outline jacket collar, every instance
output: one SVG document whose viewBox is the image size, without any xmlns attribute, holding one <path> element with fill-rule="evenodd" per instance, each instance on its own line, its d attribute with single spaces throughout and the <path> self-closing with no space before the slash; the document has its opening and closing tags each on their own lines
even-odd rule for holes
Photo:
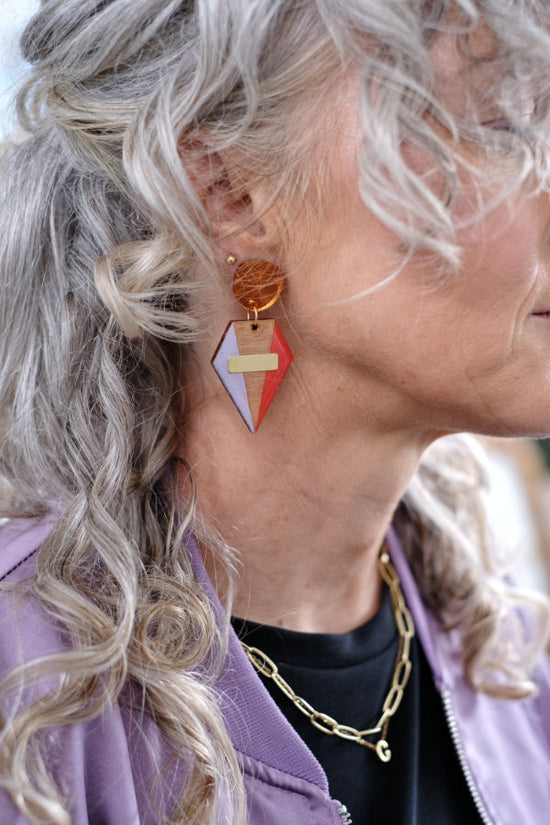
<svg viewBox="0 0 550 825">
<path fill-rule="evenodd" d="M 236 750 L 242 754 L 276 769 L 317 785 L 324 793 L 328 794 L 328 784 L 326 776 L 321 766 L 273 701 L 249 661 L 234 631 L 230 626 L 226 666 L 223 673 L 216 685 L 221 707 L 230 737 Z M 220 623 L 226 621 L 223 608 L 202 561 L 201 555 L 193 536 L 187 536 L 186 544 L 195 574 L 210 600 Z"/>
</svg>

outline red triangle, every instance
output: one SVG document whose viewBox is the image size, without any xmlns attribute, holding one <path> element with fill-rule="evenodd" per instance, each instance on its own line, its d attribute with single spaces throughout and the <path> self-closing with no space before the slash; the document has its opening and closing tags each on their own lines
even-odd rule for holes
<svg viewBox="0 0 550 825">
<path fill-rule="evenodd" d="M 279 368 L 275 371 L 270 371 L 265 373 L 265 379 L 256 428 L 258 428 L 274 397 L 293 359 L 293 355 L 286 341 L 277 324 L 275 322 L 270 350 L 270 352 L 279 354 Z"/>
</svg>

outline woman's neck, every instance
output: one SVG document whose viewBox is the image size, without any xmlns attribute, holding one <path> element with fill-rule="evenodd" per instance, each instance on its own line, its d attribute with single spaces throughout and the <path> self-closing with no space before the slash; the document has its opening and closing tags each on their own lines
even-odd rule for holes
<svg viewBox="0 0 550 825">
<path fill-rule="evenodd" d="M 199 509 L 205 518 L 218 529 L 226 542 L 236 549 L 240 563 L 234 614 L 254 621 L 307 632 L 344 632 L 360 625 L 377 611 L 381 589 L 375 561 L 396 507 L 414 471 L 426 443 L 396 431 L 383 431 L 356 419 L 326 398 L 319 403 L 306 405 L 302 396 L 302 406 L 295 408 L 292 424 L 281 419 L 285 405 L 271 411 L 253 437 L 224 398 L 205 401 L 191 418 L 185 452 L 196 483 Z M 214 575 L 212 560 L 206 555 L 207 566 Z"/>
</svg>

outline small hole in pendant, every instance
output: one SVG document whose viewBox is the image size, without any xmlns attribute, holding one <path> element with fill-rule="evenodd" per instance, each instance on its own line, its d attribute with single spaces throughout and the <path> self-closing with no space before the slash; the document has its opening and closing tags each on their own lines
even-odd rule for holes
<svg viewBox="0 0 550 825">
<path fill-rule="evenodd" d="M 256 323 L 252 323 L 251 325 L 251 329 L 254 331 L 256 331 L 258 328 L 258 324 Z"/>
</svg>

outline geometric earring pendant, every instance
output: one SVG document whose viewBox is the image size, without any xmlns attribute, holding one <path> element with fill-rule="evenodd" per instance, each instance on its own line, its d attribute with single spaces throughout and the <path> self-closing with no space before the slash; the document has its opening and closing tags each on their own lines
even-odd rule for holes
<svg viewBox="0 0 550 825">
<path fill-rule="evenodd" d="M 260 425 L 293 359 L 291 351 L 274 319 L 257 320 L 251 321 L 234 321 L 229 324 L 211 361 L 213 367 L 250 431 L 254 434 Z"/>
</svg>

